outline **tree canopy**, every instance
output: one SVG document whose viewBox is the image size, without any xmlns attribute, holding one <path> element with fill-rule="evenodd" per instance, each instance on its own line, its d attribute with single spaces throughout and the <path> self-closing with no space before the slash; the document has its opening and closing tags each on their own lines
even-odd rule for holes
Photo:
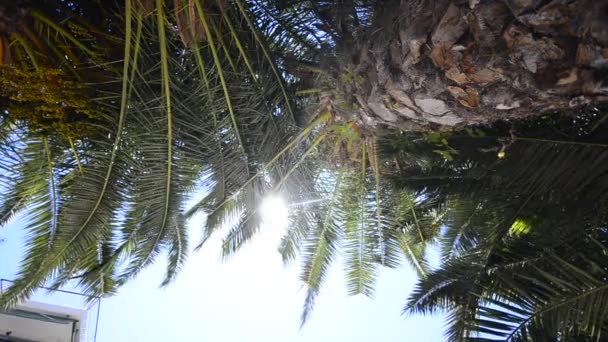
<svg viewBox="0 0 608 342">
<path fill-rule="evenodd" d="M 422 1 L 127 0 L 123 2 L 22 0 L 0 7 L 0 226 L 22 211 L 27 217 L 28 238 L 17 281 L 0 299 L 1 306 L 12 306 L 45 284 L 59 287 L 74 283 L 91 296 L 108 296 L 164 253 L 169 260 L 163 286 L 175 279 L 191 248 L 185 223 L 197 212 L 207 215 L 202 238 L 194 247 L 201 248 L 209 236 L 227 227 L 222 253 L 226 257 L 238 251 L 261 228 L 260 202 L 271 193 L 285 197 L 290 209 L 290 226 L 278 249 L 285 262 L 301 261 L 301 279 L 308 291 L 302 317 L 305 322 L 334 258 L 343 253 L 349 293 L 372 296 L 378 267 L 396 267 L 405 262 L 418 272 L 421 280 L 405 307 L 407 312 L 449 311 L 447 338 L 454 340 L 497 337 L 515 341 L 598 338 L 605 332 L 606 212 L 608 148 L 605 76 L 607 40 L 605 2 L 584 1 Z M 430 247 L 442 249 L 440 268 L 432 268 L 424 256 Z M 205 194 L 193 207 L 185 207 L 186 200 L 202 190 Z"/>
</svg>

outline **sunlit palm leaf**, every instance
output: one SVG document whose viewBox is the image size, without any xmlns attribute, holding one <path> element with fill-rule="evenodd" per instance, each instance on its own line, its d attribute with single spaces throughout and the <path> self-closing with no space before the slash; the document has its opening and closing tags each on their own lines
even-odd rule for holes
<svg viewBox="0 0 608 342">
<path fill-rule="evenodd" d="M 321 218 L 317 224 L 312 230 L 304 243 L 304 247 L 302 251 L 303 265 L 303 270 L 301 278 L 307 287 L 307 294 L 301 319 L 302 324 L 305 323 L 314 305 L 315 299 L 325 278 L 327 271 L 337 252 L 341 237 L 339 225 L 343 218 L 343 214 L 338 204 L 342 190 L 341 186 L 344 179 L 344 173 L 340 172 L 333 183 L 333 190 L 330 191 L 331 196 L 326 205 L 321 206 L 322 210 Z"/>
</svg>

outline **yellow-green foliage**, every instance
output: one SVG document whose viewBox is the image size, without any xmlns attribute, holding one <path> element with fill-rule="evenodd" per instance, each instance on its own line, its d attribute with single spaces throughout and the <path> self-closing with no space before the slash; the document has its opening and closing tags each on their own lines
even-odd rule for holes
<svg viewBox="0 0 608 342">
<path fill-rule="evenodd" d="M 92 133 L 93 129 L 91 123 L 97 119 L 98 115 L 93 109 L 89 100 L 91 94 L 90 90 L 66 78 L 60 69 L 42 69 L 34 71 L 25 71 L 6 65 L 0 67 L 0 102 L 8 112 L 8 119 L 14 122 L 24 122 L 30 130 L 36 131 L 46 134 L 58 134 L 66 138 L 79 138 Z"/>
<path fill-rule="evenodd" d="M 527 220 L 520 218 L 519 218 L 515 220 L 510 229 L 510 234 L 516 236 L 524 235 L 529 233 L 532 227 L 531 223 Z"/>
</svg>

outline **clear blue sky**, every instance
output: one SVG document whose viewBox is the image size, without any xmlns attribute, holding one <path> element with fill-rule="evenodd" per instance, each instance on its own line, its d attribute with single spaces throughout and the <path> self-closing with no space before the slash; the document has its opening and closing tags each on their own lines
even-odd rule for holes
<svg viewBox="0 0 608 342">
<path fill-rule="evenodd" d="M 235 257 L 226 262 L 219 262 L 219 239 L 211 240 L 207 246 L 197 253 L 191 255 L 187 264 L 174 283 L 163 289 L 158 288 L 164 273 L 164 259 L 141 273 L 138 278 L 124 286 L 116 296 L 102 301 L 97 342 L 172 341 L 220 341 L 224 342 L 257 341 L 271 342 L 278 341 L 350 342 L 377 341 L 441 341 L 443 332 L 441 317 L 405 317 L 400 315 L 405 300 L 415 281 L 414 273 L 406 268 L 381 271 L 378 281 L 376 295 L 373 300 L 360 296 L 347 296 L 340 261 L 333 267 L 318 299 L 313 313 L 307 324 L 300 331 L 299 320 L 304 293 L 298 280 L 299 264 L 284 267 L 276 248 L 279 232 L 267 229 L 261 233 Z M 0 278 L 12 278 L 16 270 L 24 235 L 20 219 L 0 231 L 0 238 L 7 240 L 0 244 Z M 194 242 L 201 223 L 199 218 L 190 224 Z"/>
</svg>

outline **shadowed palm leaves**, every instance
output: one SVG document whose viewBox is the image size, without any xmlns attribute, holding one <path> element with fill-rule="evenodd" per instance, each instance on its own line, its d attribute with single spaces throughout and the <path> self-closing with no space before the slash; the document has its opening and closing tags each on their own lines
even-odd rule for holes
<svg viewBox="0 0 608 342">
<path fill-rule="evenodd" d="M 22 0 L 18 0 L 11 2 L 6 2 L 0 5 L 0 64 L 12 64 L 26 69 L 30 67 L 38 68 L 49 67 L 59 68 L 72 75 L 91 79 L 102 75 L 95 72 L 93 67 L 98 67 L 109 60 L 103 58 L 120 39 L 112 36 L 112 26 L 108 27 L 104 20 L 108 18 L 109 13 L 116 10 L 113 3 L 107 3 L 102 6 L 98 1 L 83 1 L 67 3 L 63 1 L 45 0 L 34 1 Z M 80 67 L 87 66 L 90 68 L 74 68 L 75 65 Z M 88 15 L 95 12 L 96 16 Z M 99 83 L 105 79 L 98 79 Z"/>
<path fill-rule="evenodd" d="M 555 124 L 547 123 L 547 128 L 527 127 L 527 134 L 543 134 L 547 139 L 511 136 L 502 142 L 503 148 L 489 149 L 481 143 L 476 150 L 458 148 L 459 142 L 467 144 L 466 140 L 490 139 L 486 137 L 452 138 L 454 147 L 466 154 L 441 167 L 445 179 L 434 187 L 446 195 L 448 209 L 442 238 L 443 264 L 421 280 L 411 297 L 407 309 L 411 312 L 431 313 L 440 310 L 448 310 L 447 335 L 448 340 L 500 340 L 521 341 L 599 339 L 606 331 L 606 318 L 603 314 L 606 306 L 606 195 L 608 188 L 606 163 L 608 156 L 605 133 L 594 128 L 597 123 L 596 115 L 592 112 Z M 484 158 L 475 154 L 494 154 L 498 150 L 506 152 L 506 157 L 484 166 L 477 164 Z M 559 139 L 550 129 L 561 130 Z M 512 133 L 523 128 L 519 124 Z"/>
</svg>

